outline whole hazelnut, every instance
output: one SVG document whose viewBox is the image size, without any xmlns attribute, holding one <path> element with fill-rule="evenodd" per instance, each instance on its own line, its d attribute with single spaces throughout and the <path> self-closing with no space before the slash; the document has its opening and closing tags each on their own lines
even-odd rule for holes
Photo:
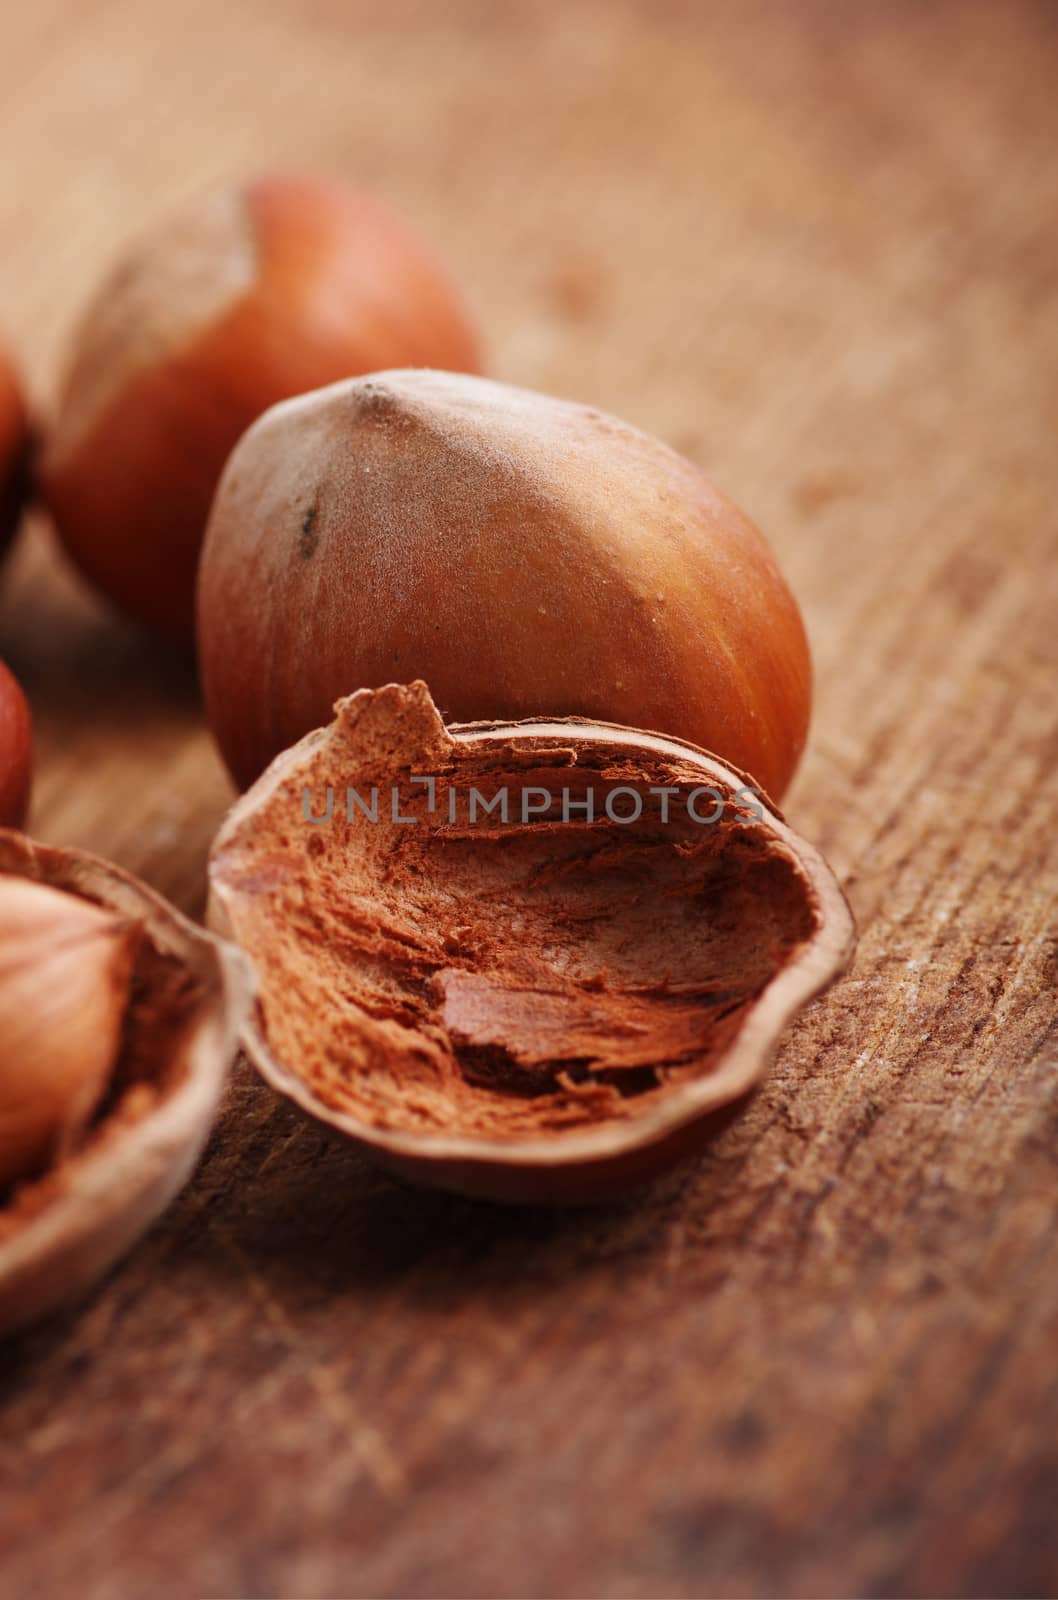
<svg viewBox="0 0 1058 1600">
<path fill-rule="evenodd" d="M 59 412 L 41 461 L 41 485 L 62 542 L 83 573 L 125 611 L 166 635 L 191 638 L 196 563 L 212 496 L 228 454 L 246 427 L 272 403 L 348 376 L 400 363 L 476 369 L 479 343 L 458 295 L 428 250 L 389 211 L 365 193 L 323 178 L 271 175 L 231 191 L 200 198 L 144 235 L 120 260 L 89 305 L 77 334 Z"/>
<path fill-rule="evenodd" d="M 0 829 L 0 1335 L 20 1327 L 89 1289 L 153 1222 L 185 1182 L 204 1142 L 252 998 L 246 961 L 238 951 L 196 928 L 151 890 L 119 869 L 80 852 L 42 847 L 19 833 Z"/>
<path fill-rule="evenodd" d="M 0 556 L 4 553 L 17 527 L 24 504 L 28 473 L 29 431 L 26 411 L 14 371 L 8 359 L 0 351 Z"/>
<path fill-rule="evenodd" d="M 0 661 L 0 827 L 22 826 L 28 808 L 32 771 L 32 733 L 30 712 L 20 686 L 4 664 Z"/>
<path fill-rule="evenodd" d="M 247 432 L 229 460 L 212 512 L 199 576 L 199 652 L 208 719 L 234 779 L 245 787 L 279 751 L 327 720 L 340 695 L 397 679 L 425 679 L 446 720 L 578 715 L 676 734 L 748 772 L 775 798 L 785 790 L 803 749 L 812 701 L 809 651 L 799 610 L 760 531 L 695 466 L 641 431 L 589 407 L 473 377 L 428 371 L 396 371 L 347 382 L 274 408 Z"/>
</svg>

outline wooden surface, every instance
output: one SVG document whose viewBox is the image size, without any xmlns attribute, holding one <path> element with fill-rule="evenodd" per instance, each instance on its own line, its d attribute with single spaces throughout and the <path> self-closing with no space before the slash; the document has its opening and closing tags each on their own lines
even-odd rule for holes
<svg viewBox="0 0 1058 1600">
<path fill-rule="evenodd" d="M 638 1199 L 601 1213 L 508 1212 L 397 1187 L 321 1136 L 240 1070 L 202 1170 L 178 1206 L 83 1312 L 0 1354 L 0 1589 L 13 1596 L 518 1596 L 1053 1595 L 1058 1587 L 1058 1368 L 1056 823 L 1058 735 L 1058 96 L 1058 12 L 1006 3 L 459 5 L 38 0 L 4 7 L 0 45 L 0 317 L 45 401 L 74 311 L 123 234 L 204 182 L 268 164 L 321 167 L 377 184 L 433 238 L 476 298 L 498 375 L 592 401 L 657 432 L 701 462 L 766 528 L 806 609 L 819 677 L 814 737 L 787 811 L 842 875 L 862 929 L 855 971 L 794 1028 L 765 1091 L 704 1158 Z M 23 540 L 0 607 L 0 649 L 27 682 L 40 728 L 35 831 L 109 855 L 199 912 L 205 851 L 229 797 L 196 704 L 193 675 L 85 598 L 36 524 Z"/>
</svg>

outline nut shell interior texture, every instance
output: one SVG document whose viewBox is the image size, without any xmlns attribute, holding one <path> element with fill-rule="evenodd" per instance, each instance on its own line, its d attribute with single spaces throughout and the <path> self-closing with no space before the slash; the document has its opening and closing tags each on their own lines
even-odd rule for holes
<svg viewBox="0 0 1058 1600">
<path fill-rule="evenodd" d="M 558 1201 L 605 1198 L 692 1150 L 708 1133 L 708 1114 L 743 1095 L 761 1078 L 786 1020 L 844 967 L 852 948 L 852 918 L 823 859 L 746 789 L 751 781 L 688 744 L 579 720 L 445 728 L 424 684 L 359 692 L 339 704 L 337 721 L 283 755 L 231 812 L 211 856 L 213 914 L 256 965 L 261 994 L 246 1046 L 266 1078 L 313 1114 L 359 1140 L 396 1170 L 424 1181 L 503 1199 Z"/>
<path fill-rule="evenodd" d="M 398 680 L 425 679 L 447 722 L 569 714 L 634 725 L 692 740 L 753 775 L 775 799 L 782 795 L 804 746 L 811 701 L 810 657 L 798 608 L 760 531 L 696 467 L 657 440 L 593 408 L 464 374 L 415 370 L 375 373 L 277 406 L 245 434 L 229 460 L 210 518 L 199 584 L 199 646 L 209 721 L 236 781 L 244 787 L 281 751 L 329 720 L 338 697 Z"/>
<path fill-rule="evenodd" d="M 123 872 L 89 855 L 39 846 L 18 833 L 0 830 L 0 872 L 47 884 L 114 910 L 138 924 L 141 931 L 121 1052 L 106 1097 L 79 1145 L 48 1171 L 0 1195 L 0 1334 L 16 1330 L 86 1292 L 150 1226 L 186 1181 L 203 1144 L 251 1002 L 250 974 L 242 954 L 190 923 L 152 891 Z"/>
</svg>

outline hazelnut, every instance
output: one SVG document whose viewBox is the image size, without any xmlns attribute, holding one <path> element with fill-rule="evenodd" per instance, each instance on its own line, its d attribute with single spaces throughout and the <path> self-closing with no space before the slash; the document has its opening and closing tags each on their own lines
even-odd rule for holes
<svg viewBox="0 0 1058 1600">
<path fill-rule="evenodd" d="M 0 1334 L 22 1326 L 88 1289 L 151 1224 L 185 1182 L 202 1146 L 251 1000 L 246 963 L 238 952 L 189 923 L 160 897 L 115 867 L 78 852 L 48 849 L 11 830 L 0 834 Z"/>
<path fill-rule="evenodd" d="M 0 661 L 0 827 L 21 826 L 28 808 L 32 770 L 32 734 L 30 713 L 22 690 L 8 669 Z"/>
<path fill-rule="evenodd" d="M 476 368 L 478 341 L 456 292 L 432 256 L 402 224 L 372 198 L 333 180 L 273 174 L 238 189 L 199 199 L 154 228 L 124 254 L 89 306 L 75 341 L 59 415 L 43 455 L 40 482 L 63 544 L 83 573 L 126 612 L 173 638 L 191 637 L 196 562 L 210 504 L 225 459 L 247 425 L 275 401 L 375 368 L 404 363 Z"/>
<path fill-rule="evenodd" d="M 348 382 L 276 407 L 250 429 L 232 454 L 217 494 L 203 551 L 198 600 L 200 661 L 209 722 L 237 785 L 246 786 L 276 754 L 328 719 L 338 696 L 400 678 L 426 680 L 446 720 L 582 715 L 672 734 L 708 748 L 780 797 L 801 755 L 810 714 L 811 670 L 802 617 L 761 533 L 689 462 L 645 434 L 594 409 L 470 376 L 399 370 Z"/>
<path fill-rule="evenodd" d="M 337 720 L 281 755 L 232 810 L 211 851 L 211 919 L 243 947 L 256 968 L 260 999 L 243 1044 L 266 1081 L 399 1175 L 471 1194 L 516 1201 L 575 1202 L 607 1198 L 699 1148 L 712 1130 L 711 1116 L 760 1082 L 786 1022 L 845 967 L 854 942 L 850 911 L 826 863 L 756 792 L 752 780 L 689 744 L 637 730 L 573 719 L 445 727 L 424 684 L 361 692 L 339 703 Z"/>
<path fill-rule="evenodd" d="M 0 351 L 0 556 L 4 553 L 16 530 L 24 504 L 28 476 L 29 430 L 26 411 L 13 369 L 5 356 Z"/>
<path fill-rule="evenodd" d="M 42 1168 L 76 1146 L 104 1094 L 120 1052 L 135 953 L 137 925 L 121 915 L 49 886 L 3 873 L 0 877 L 0 1032 L 5 1048 L 0 1064 L 0 1190 Z"/>
</svg>

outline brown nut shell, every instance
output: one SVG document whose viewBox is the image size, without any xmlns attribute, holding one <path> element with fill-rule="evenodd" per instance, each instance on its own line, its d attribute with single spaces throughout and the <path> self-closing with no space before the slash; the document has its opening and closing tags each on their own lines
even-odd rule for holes
<svg viewBox="0 0 1058 1600">
<path fill-rule="evenodd" d="M 761 1081 L 786 1022 L 845 967 L 854 945 L 851 913 L 825 861 L 752 788 L 752 780 L 685 742 L 575 719 L 445 727 L 423 683 L 361 692 L 339 703 L 337 721 L 281 755 L 229 814 L 211 854 L 211 919 L 246 950 L 257 970 L 260 997 L 243 1044 L 265 1080 L 319 1120 L 354 1139 L 379 1163 L 415 1181 L 506 1201 L 572 1203 L 609 1198 L 699 1148 L 710 1135 L 712 1115 Z"/>
<path fill-rule="evenodd" d="M 81 1145 L 40 1177 L 0 1196 L 0 1334 L 6 1334 L 83 1295 L 146 1231 L 184 1185 L 202 1149 L 251 1003 L 252 987 L 247 965 L 240 952 L 191 923 L 157 894 L 116 867 L 85 853 L 44 847 L 15 832 L 0 829 L 0 872 L 51 886 L 116 911 L 139 925 L 142 935 L 124 1048 L 107 1101 Z"/>
<path fill-rule="evenodd" d="M 4 553 L 15 532 L 24 506 L 28 484 L 28 469 L 30 434 L 26 410 L 15 374 L 7 358 L 0 351 L 0 557 Z"/>
<path fill-rule="evenodd" d="M 464 374 L 415 370 L 377 373 L 278 405 L 245 434 L 228 462 L 210 517 L 197 594 L 202 685 L 210 725 L 237 785 L 246 787 L 277 754 L 329 719 L 338 697 L 395 680 L 424 679 L 448 722 L 561 714 L 652 729 L 709 748 L 780 798 L 801 755 L 811 714 L 811 665 L 800 611 L 761 532 L 696 466 L 648 435 L 592 407 Z"/>
<path fill-rule="evenodd" d="M 25 819 L 29 803 L 32 778 L 32 723 L 29 709 L 20 684 L 0 660 L 0 827 L 20 827 Z"/>
<path fill-rule="evenodd" d="M 245 428 L 273 403 L 352 375 L 400 363 L 478 368 L 479 344 L 459 294 L 427 246 L 374 197 L 334 180 L 297 174 L 267 174 L 239 188 L 200 196 L 133 242 L 98 289 L 76 334 L 59 413 L 42 457 L 41 487 L 63 545 L 83 573 L 126 612 L 162 633 L 184 641 L 193 633 L 194 587 L 198 556 L 212 497 L 226 458 Z"/>
</svg>

